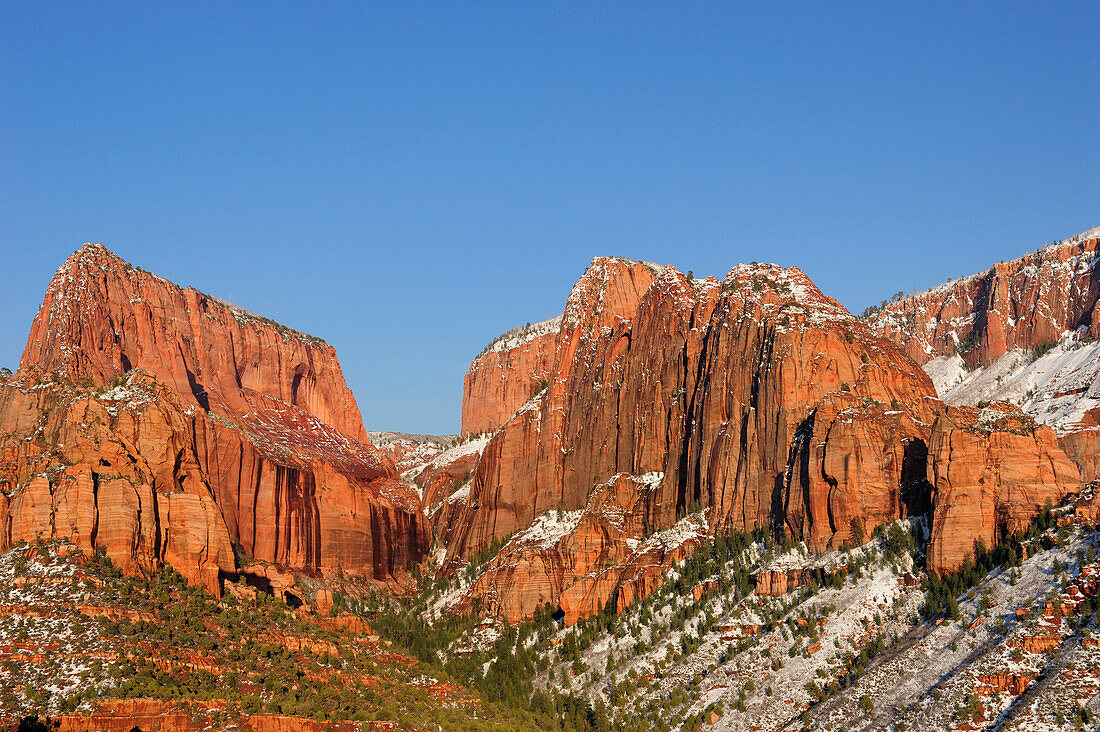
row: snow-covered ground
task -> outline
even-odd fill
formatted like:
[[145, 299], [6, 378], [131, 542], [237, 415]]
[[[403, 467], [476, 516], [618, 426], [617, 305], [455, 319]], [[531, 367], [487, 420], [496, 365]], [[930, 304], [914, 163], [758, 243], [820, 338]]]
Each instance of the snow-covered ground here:
[[482, 355], [486, 352], [500, 352], [513, 349], [539, 337], [559, 332], [561, 325], [562, 316], [559, 315], [543, 321], [514, 328], [496, 337], [486, 348]]
[[974, 405], [981, 401], [1001, 400], [1017, 404], [1039, 421], [1061, 431], [1071, 430], [1078, 426], [1087, 411], [1100, 406], [1100, 342], [1084, 343], [1074, 334], [1066, 333], [1052, 349], [1035, 360], [1031, 352], [1019, 349], [1008, 352], [988, 366], [969, 371], [958, 355], [936, 357], [924, 367], [940, 395], [949, 405]]
[[[960, 619], [933, 623], [919, 617], [925, 592], [912, 582], [913, 561], [906, 553], [888, 560], [878, 539], [856, 550], [812, 557], [797, 547], [778, 555], [757, 543], [739, 560], [754, 568], [859, 567], [839, 588], [804, 587], [778, 597], [711, 592], [700, 599], [663, 590], [621, 615], [613, 631], [598, 634], [573, 662], [561, 644], [577, 629], [560, 629], [548, 669], [535, 684], [563, 687], [632, 717], [654, 714], [677, 729], [684, 719], [702, 719], [707, 730], [926, 730], [971, 729], [1074, 730], [1078, 704], [1100, 715], [1100, 628], [1073, 632], [1070, 622], [1034, 615], [1017, 617], [1017, 608], [1035, 608], [1076, 580], [1080, 556], [1095, 557], [1100, 533], [1064, 530], [1059, 547], [1035, 554], [1014, 571], [998, 569], [959, 599]], [[859, 676], [846, 676], [850, 661], [879, 643], [882, 649]], [[966, 722], [967, 706], [975, 698], [983, 715]], [[1027, 688], [1021, 697], [995, 688], [997, 682], [1010, 688], [1019, 683]], [[1058, 646], [1040, 653], [1031, 644], [1035, 638]], [[711, 579], [729, 576], [737, 563], [730, 562]], [[840, 684], [820, 702], [815, 695], [832, 683]]]

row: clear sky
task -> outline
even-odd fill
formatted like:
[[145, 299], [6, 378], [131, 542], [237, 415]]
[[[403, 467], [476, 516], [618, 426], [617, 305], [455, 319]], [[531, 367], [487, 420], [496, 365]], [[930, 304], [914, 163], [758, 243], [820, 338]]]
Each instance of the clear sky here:
[[801, 266], [821, 287], [855, 312], [888, 296], [980, 270], [1100, 223], [1100, 3], [945, 3], [466, 3], [36, 3], [0, 0], [0, 364], [15, 368], [50, 275], [82, 241], [101, 241], [132, 263], [327, 339], [335, 346], [369, 428], [439, 433], [458, 430], [462, 378], [470, 359], [499, 331], [560, 313], [569, 290], [593, 255], [617, 254], [720, 276], [741, 260]]

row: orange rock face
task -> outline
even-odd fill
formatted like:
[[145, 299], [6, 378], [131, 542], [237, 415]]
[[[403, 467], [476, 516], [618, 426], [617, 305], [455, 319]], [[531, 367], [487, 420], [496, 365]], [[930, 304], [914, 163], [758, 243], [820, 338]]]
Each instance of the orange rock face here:
[[[692, 508], [706, 509], [708, 531], [781, 525], [817, 549], [839, 546], [886, 520], [924, 511], [929, 503], [924, 461], [929, 427], [939, 406], [931, 381], [915, 363], [818, 290], [801, 271], [766, 265], [740, 265], [724, 280], [690, 280], [676, 270], [622, 259], [596, 259], [570, 295], [555, 342], [554, 368], [545, 391], [524, 404], [491, 438], [474, 476], [471, 494], [450, 548], [451, 558], [465, 557], [498, 538], [526, 529], [553, 508], [585, 511], [576, 531], [585, 533], [593, 488], [620, 474], [635, 477], [634, 485], [645, 485], [646, 497], [616, 501], [639, 512], [644, 535], [670, 527]], [[531, 599], [510, 603], [498, 589], [476, 588], [507, 616], [517, 616], [543, 601], [571, 602], [565, 590], [598, 566], [617, 566], [627, 559], [586, 537], [579, 545], [523, 551], [493, 570], [513, 596], [526, 586]], [[589, 599], [584, 613], [599, 604]]]
[[762, 571], [753, 576], [755, 586], [754, 590], [756, 594], [764, 596], [780, 596], [802, 586], [808, 582], [808, 572], [798, 568], [786, 570], [768, 570]]
[[[10, 502], [7, 541], [68, 532], [118, 555], [134, 552], [136, 566], [146, 570], [152, 560], [168, 561], [190, 578], [211, 586], [219, 571], [234, 570], [230, 540], [257, 559], [308, 571], [353, 573], [389, 582], [425, 554], [430, 535], [415, 492], [399, 480], [392, 461], [368, 444], [355, 400], [346, 386], [334, 351], [327, 344], [129, 266], [99, 245], [87, 245], [68, 260], [53, 278], [23, 355], [20, 377], [39, 369], [88, 387], [50, 397], [60, 404], [74, 392], [88, 398], [84, 412], [58, 411], [26, 384], [0, 394], [0, 426], [9, 437], [4, 455], [12, 478], [0, 482]], [[124, 485], [116, 467], [137, 455], [150, 467]], [[63, 421], [54, 433], [27, 432], [42, 419]], [[124, 445], [100, 454], [106, 438], [90, 431], [101, 428]], [[53, 465], [72, 475], [72, 486], [55, 482]], [[81, 433], [87, 443], [75, 454], [73, 433]], [[137, 368], [145, 375], [120, 382]], [[21, 446], [14, 437], [33, 437]]]
[[997, 692], [1018, 696], [1024, 693], [1028, 686], [1037, 679], [1036, 675], [999, 673], [978, 676], [978, 682], [988, 689], [988, 693]]
[[632, 476], [620, 475], [594, 489], [586, 508], [568, 512], [554, 511], [541, 517], [533, 526], [513, 537], [493, 559], [468, 594], [477, 601], [479, 609], [515, 622], [528, 617], [547, 602], [561, 610], [566, 625], [597, 612], [611, 602], [618, 609], [651, 593], [661, 585], [666, 571], [676, 562], [691, 554], [708, 532], [702, 516], [688, 516], [664, 531], [647, 532], [653, 484]]
[[1090, 341], [1100, 337], [1100, 279], [1093, 276], [1093, 261], [1100, 246], [1100, 229], [1094, 229], [1014, 261], [998, 263], [984, 273], [951, 282], [915, 296], [888, 305], [871, 319], [871, 325], [879, 334], [898, 342], [911, 357], [922, 364], [935, 357], [959, 352], [970, 366], [988, 365], [1008, 351], [1017, 348], [1029, 349], [1040, 344], [1057, 340], [1064, 331], [1085, 328]]
[[[936, 406], [931, 382], [915, 364], [818, 291], [802, 272], [764, 265], [737, 267], [721, 286], [716, 280], [690, 282], [673, 268], [653, 271], [640, 263], [597, 259], [570, 296], [557, 344], [556, 369], [547, 391], [515, 414], [491, 440], [476, 472], [466, 542], [459, 550], [467, 553], [525, 526], [552, 506], [584, 507], [592, 487], [617, 474], [663, 473], [649, 519], [653, 527], [669, 526], [677, 511], [695, 503], [712, 508], [710, 524], [744, 530], [767, 525], [774, 515], [820, 548], [846, 540], [852, 528], [829, 516], [829, 494], [848, 489], [862, 496], [864, 487], [884, 483], [883, 495], [870, 497], [869, 532], [880, 518], [904, 513], [902, 485], [906, 445], [922, 435], [913, 417], [930, 424]], [[829, 437], [827, 447], [792, 452], [797, 433]], [[863, 444], [872, 432], [876, 447]], [[801, 474], [789, 471], [798, 460]]]
[[298, 408], [363, 444], [367, 439], [356, 401], [345, 383], [334, 349], [319, 339], [297, 332], [192, 289], [186, 289], [129, 265], [101, 245], [88, 244], [69, 258], [53, 277], [33, 326], [20, 364], [58, 372], [75, 381], [87, 377], [99, 385], [134, 368], [142, 368], [173, 389], [185, 403], [228, 417], [240, 417], [255, 408], [253, 395], [267, 396]]
[[461, 432], [463, 436], [494, 431], [537, 392], [543, 388], [553, 369], [556, 339], [560, 324], [560, 317], [502, 335], [471, 363], [464, 380]]
[[984, 409], [965, 407], [949, 408], [937, 418], [929, 445], [928, 477], [935, 490], [935, 508], [927, 557], [927, 568], [938, 573], [953, 571], [961, 566], [979, 540], [990, 549], [1000, 536], [1023, 529], [1048, 500], [1054, 503], [1080, 487], [1080, 475], [1076, 466], [1059, 446], [1052, 430], [1035, 422], [1016, 407], [1001, 402]]
[[1082, 482], [1090, 482], [1100, 478], [1100, 428], [1089, 428], [1063, 434], [1058, 436], [1059, 445], [1080, 469]]
[[[0, 546], [53, 538], [65, 539], [86, 550], [103, 548], [123, 572], [152, 571], [162, 562], [168, 562], [190, 580], [218, 593], [220, 573], [234, 571], [234, 558], [229, 535], [212, 492], [189, 444], [190, 422], [174, 395], [149, 377], [138, 372], [126, 387], [127, 402], [65, 387], [44, 379], [37, 372], [25, 371], [0, 383], [0, 453], [5, 457], [0, 469], [0, 487], [11, 495], [0, 507]], [[18, 416], [30, 408], [38, 411], [41, 420], [35, 425], [21, 424]]]

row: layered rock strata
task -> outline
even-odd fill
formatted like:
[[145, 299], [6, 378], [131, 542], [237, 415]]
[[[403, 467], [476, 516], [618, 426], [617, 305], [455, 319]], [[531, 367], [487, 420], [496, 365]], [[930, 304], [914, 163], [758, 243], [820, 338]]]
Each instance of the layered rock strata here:
[[[616, 476], [660, 475], [641, 499], [625, 501], [635, 509], [639, 533], [603, 531], [613, 540], [638, 540], [674, 526], [680, 516], [704, 510], [708, 532], [775, 527], [802, 538], [815, 550], [844, 546], [882, 522], [927, 510], [929, 494], [925, 480], [926, 442], [939, 405], [929, 377], [891, 342], [877, 336], [814, 285], [800, 270], [767, 265], [739, 265], [723, 281], [690, 279], [675, 269], [615, 258], [597, 258], [570, 294], [555, 343], [553, 367], [546, 389], [530, 398], [492, 437], [479, 464], [449, 554], [455, 561], [544, 519], [552, 509], [591, 512], [593, 489]], [[528, 606], [523, 585], [551, 588], [530, 593], [544, 601], [561, 602], [581, 569], [590, 574], [596, 563], [540, 557], [535, 574], [560, 573], [549, 581], [497, 581], [493, 603], [510, 616]], [[623, 556], [606, 551], [598, 566], [622, 565]], [[600, 593], [606, 603], [614, 582]], [[501, 586], [518, 599], [501, 597]]]
[[927, 557], [928, 569], [940, 573], [959, 569], [979, 542], [989, 549], [1004, 535], [1026, 529], [1033, 516], [1047, 504], [1057, 504], [1065, 495], [1081, 488], [1080, 474], [1076, 466], [1060, 447], [1053, 431], [1010, 404], [996, 403], [985, 408], [952, 407], [941, 413], [934, 424], [929, 449], [928, 473], [935, 490], [935, 508]]
[[[192, 290], [182, 288], [129, 265], [99, 245], [87, 245], [71, 257], [54, 277], [32, 328], [19, 376], [35, 373], [64, 389], [95, 389], [94, 402], [103, 398], [145, 435], [150, 403], [172, 416], [159, 421], [167, 425], [135, 450], [142, 455], [172, 452], [176, 470], [191, 470], [189, 486], [204, 485], [202, 499], [156, 497], [177, 494], [179, 479], [167, 474], [139, 475], [135, 481], [152, 489], [152, 501], [198, 516], [214, 524], [200, 572], [185, 562], [178, 568], [190, 578], [210, 584], [208, 566], [233, 571], [233, 552], [225, 559], [225, 544], [232, 540], [249, 557], [298, 570], [323, 574], [343, 572], [391, 583], [426, 552], [430, 534], [415, 491], [399, 479], [392, 460], [367, 443], [361, 417], [330, 345]], [[82, 465], [115, 464], [118, 455], [97, 455], [91, 447], [79, 455], [56, 454], [54, 444], [71, 444], [62, 435], [41, 432], [28, 436], [41, 454], [33, 464], [26, 455], [17, 455], [5, 492], [12, 504], [6, 541], [19, 541], [31, 535], [59, 535], [68, 529], [47, 516], [58, 509], [57, 489], [33, 477], [32, 465], [45, 472]], [[113, 555], [136, 551], [143, 569], [158, 559], [177, 565], [176, 558], [154, 539], [151, 551], [140, 541], [88, 529], [81, 534]], [[11, 396], [0, 421], [7, 436], [15, 439], [26, 425], [57, 410]], [[161, 515], [146, 502], [137, 509], [145, 522]], [[92, 482], [111, 471], [91, 469]], [[96, 521], [82, 508], [83, 521]], [[130, 403], [144, 407], [131, 415]], [[141, 537], [157, 536], [142, 529]]]
[[1100, 227], [1080, 234], [1012, 261], [997, 263], [985, 272], [948, 283], [887, 305], [868, 321], [876, 332], [895, 341], [917, 362], [923, 364], [934, 358], [960, 353], [970, 367], [988, 366], [1015, 348], [1028, 349], [1058, 340], [1065, 331], [1083, 330], [1090, 341], [1100, 337], [1100, 312], [1096, 311], [1100, 292], [1100, 278], [1094, 277], [1100, 246]]
[[957, 280], [888, 304], [868, 319], [872, 329], [895, 341], [929, 371], [940, 394], [950, 405], [973, 406], [999, 400], [1015, 403], [1040, 423], [1053, 427], [1060, 446], [1075, 463], [1085, 483], [1100, 475], [1100, 343], [1100, 319], [1097, 312], [1100, 284], [1096, 271], [1100, 261], [1100, 229], [1092, 229], [1012, 261], [998, 263], [983, 273]]
[[221, 574], [235, 571], [230, 537], [209, 484], [190, 443], [190, 418], [172, 392], [139, 371], [125, 385], [109, 390], [81, 390], [59, 384], [36, 370], [28, 369], [0, 382], [0, 492], [0, 546], [62, 538], [87, 551], [103, 550], [123, 572], [150, 572], [166, 561], [193, 582], [219, 593]]
[[463, 437], [495, 431], [520, 407], [537, 392], [544, 388], [553, 368], [556, 338], [560, 328], [560, 317], [510, 331], [495, 339], [471, 364], [464, 379], [461, 431]]

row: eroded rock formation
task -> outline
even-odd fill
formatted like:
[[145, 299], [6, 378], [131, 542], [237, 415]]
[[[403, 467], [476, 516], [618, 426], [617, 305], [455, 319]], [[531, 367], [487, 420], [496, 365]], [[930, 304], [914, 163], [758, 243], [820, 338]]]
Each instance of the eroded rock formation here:
[[[71, 533], [85, 546], [102, 546], [122, 563], [143, 569], [166, 560], [190, 578], [212, 587], [219, 571], [234, 570], [232, 540], [250, 557], [295, 569], [323, 573], [346, 572], [389, 582], [424, 555], [430, 535], [415, 491], [398, 479], [393, 461], [368, 444], [359, 412], [331, 346], [192, 290], [182, 288], [128, 265], [100, 245], [87, 245], [71, 257], [53, 278], [28, 340], [17, 381], [4, 390], [0, 419], [5, 440], [17, 454], [7, 455], [9, 514], [4, 542]], [[131, 491], [119, 481], [118, 464], [127, 465]], [[52, 384], [37, 391], [28, 378]]]
[[959, 352], [971, 367], [988, 365], [1013, 348], [1031, 349], [1038, 345], [1055, 341], [1066, 331], [1084, 329], [1090, 341], [1100, 337], [1100, 312], [1096, 309], [1100, 294], [1100, 279], [1094, 276], [1100, 242], [1100, 229], [1093, 229], [1013, 261], [997, 263], [986, 272], [950, 282], [922, 293], [889, 304], [870, 320], [872, 328], [878, 333], [899, 343], [912, 358], [922, 364], [937, 356], [947, 356]]
[[[766, 265], [739, 265], [723, 281], [690, 279], [674, 269], [614, 258], [597, 258], [570, 294], [556, 339], [553, 370], [545, 390], [527, 402], [492, 436], [475, 473], [471, 494], [449, 550], [453, 559], [468, 556], [492, 541], [526, 529], [553, 508], [589, 513], [593, 488], [621, 474], [647, 486], [645, 500], [625, 500], [639, 515], [643, 537], [673, 526], [679, 516], [705, 509], [708, 531], [781, 526], [818, 550], [843, 545], [885, 521], [927, 509], [924, 457], [929, 428], [939, 407], [931, 381], [915, 363], [818, 290], [800, 270]], [[590, 573], [594, 564], [575, 559], [605, 552], [601, 567], [624, 562], [624, 558], [584, 544], [555, 559], [545, 554], [521, 559], [541, 601], [563, 601], [579, 570]], [[516, 613], [497, 593], [493, 600], [510, 616]], [[609, 580], [601, 600], [606, 602], [615, 583]], [[524, 583], [513, 570], [510, 587]]]
[[709, 532], [702, 514], [687, 516], [666, 530], [650, 531], [648, 524], [657, 476], [638, 477], [619, 474], [593, 490], [585, 508], [572, 511], [551, 511], [541, 516], [532, 526], [510, 539], [482, 573], [467, 596], [476, 599], [479, 609], [515, 621], [532, 616], [537, 609], [548, 603], [560, 610], [563, 621], [568, 625], [593, 614], [611, 602], [618, 610], [662, 585], [667, 569], [693, 552]]
[[1081, 484], [1079, 470], [1060, 447], [1052, 429], [1039, 425], [1015, 406], [996, 403], [983, 409], [964, 407], [951, 407], [937, 417], [929, 446], [928, 476], [935, 489], [935, 508], [927, 557], [928, 569], [938, 573], [956, 570], [972, 552], [978, 540], [991, 549], [1000, 536], [1025, 529], [1032, 518], [1048, 501], [1055, 504], [1068, 493], [1078, 490]]
[[268, 396], [300, 409], [361, 443], [367, 443], [364, 425], [354, 397], [346, 385], [334, 349], [320, 339], [293, 330], [198, 291], [182, 287], [130, 265], [100, 244], [86, 244], [66, 261], [52, 279], [30, 333], [20, 364], [58, 372], [74, 381], [88, 379], [100, 385], [134, 368], [141, 368], [169, 386], [188, 404], [226, 416], [242, 416], [255, 409], [254, 395]]
[[35, 370], [28, 369], [0, 383], [0, 424], [6, 426], [0, 436], [0, 486], [6, 497], [0, 501], [0, 545], [57, 538], [67, 540], [86, 550], [103, 549], [117, 566], [126, 572], [151, 571], [166, 561], [192, 581], [218, 593], [220, 573], [234, 571], [234, 556], [226, 526], [190, 443], [189, 419], [173, 393], [139, 371], [122, 388], [89, 391], [63, 386]]
[[544, 387], [553, 369], [556, 338], [560, 325], [560, 318], [553, 319], [511, 331], [494, 340], [471, 364], [464, 379], [461, 432], [464, 437], [476, 434], [494, 431], [529, 399]]

